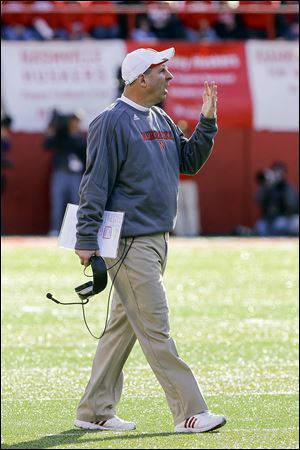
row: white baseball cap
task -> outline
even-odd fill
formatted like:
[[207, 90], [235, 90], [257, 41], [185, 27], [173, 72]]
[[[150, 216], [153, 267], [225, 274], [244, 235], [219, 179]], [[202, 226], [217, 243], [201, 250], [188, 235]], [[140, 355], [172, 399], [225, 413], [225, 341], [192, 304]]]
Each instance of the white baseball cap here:
[[175, 49], [173, 47], [160, 52], [149, 48], [142, 48], [138, 49], [126, 55], [121, 67], [122, 77], [126, 85], [130, 84], [137, 79], [139, 75], [143, 74], [150, 66], [159, 64], [169, 60], [173, 57], [175, 53]]

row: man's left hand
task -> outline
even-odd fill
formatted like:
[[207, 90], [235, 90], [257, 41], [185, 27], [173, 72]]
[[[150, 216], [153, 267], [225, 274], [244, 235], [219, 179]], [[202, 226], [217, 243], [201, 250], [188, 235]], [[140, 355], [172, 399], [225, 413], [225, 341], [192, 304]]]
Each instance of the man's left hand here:
[[217, 85], [213, 82], [209, 85], [210, 84], [206, 81], [204, 82], [203, 103], [201, 111], [201, 112], [207, 119], [216, 118], [217, 108]]

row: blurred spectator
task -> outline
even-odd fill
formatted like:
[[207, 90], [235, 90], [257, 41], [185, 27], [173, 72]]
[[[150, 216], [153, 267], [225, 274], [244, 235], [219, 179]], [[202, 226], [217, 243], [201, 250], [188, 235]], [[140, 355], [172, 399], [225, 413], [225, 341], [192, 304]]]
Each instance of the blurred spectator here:
[[81, 7], [80, 3], [75, 1], [54, 1], [56, 8], [60, 8], [62, 11], [57, 13], [57, 24], [56, 37], [67, 40], [81, 40], [84, 38], [88, 38], [89, 36], [86, 24], [84, 21], [84, 13], [79, 10], [78, 12], [78, 7]]
[[[89, 36], [84, 25], [84, 14], [80, 12], [81, 2], [73, 1], [47, 1], [43, 0], [32, 2], [32, 23], [34, 27], [38, 32], [42, 40], [58, 39], [69, 40], [79, 40]], [[86, 2], [88, 5], [90, 2]]]
[[12, 121], [11, 117], [6, 115], [1, 118], [1, 194], [5, 193], [6, 183], [6, 179], [4, 171], [6, 168], [10, 168], [14, 165], [11, 160], [7, 158], [7, 154], [11, 151], [11, 141], [9, 131]]
[[57, 21], [56, 14], [50, 13], [54, 8], [53, 2], [43, 0], [45, 1], [36, 1], [32, 2], [31, 7], [32, 5], [31, 23], [34, 28], [38, 34], [40, 40], [49, 40], [55, 38], [55, 30], [57, 27]]
[[161, 1], [157, 1], [155, 2], [150, 2], [148, 5], [148, 18], [152, 31], [158, 39], [162, 40], [173, 39], [186, 39], [186, 33], [185, 28], [180, 20], [177, 15], [172, 12], [171, 6], [169, 2]]
[[242, 23], [240, 15], [234, 13], [227, 8], [222, 11], [222, 6], [226, 6], [227, 2], [221, 0], [220, 5], [221, 12], [218, 12], [216, 19], [214, 23], [214, 27], [219, 38], [222, 39], [241, 39], [245, 38], [246, 34]]
[[[178, 198], [178, 211], [174, 234], [177, 236], [181, 236], [190, 237], [197, 236], [201, 233], [198, 186], [195, 178], [187, 175], [181, 174], [180, 175]], [[180, 120], [177, 124], [186, 137], [190, 138], [191, 131], [188, 123], [184, 120]]]
[[88, 7], [95, 5], [103, 7], [104, 12], [105, 11], [105, 7], [109, 6], [113, 7], [116, 2], [110, 1], [81, 1], [77, 3], [81, 4], [83, 8], [87, 8], [83, 18], [84, 29], [88, 32], [91, 37], [97, 39], [112, 39], [120, 37], [120, 32], [117, 13], [113, 12], [109, 12], [97, 13], [89, 14]]
[[[272, 38], [279, 38], [291, 40], [299, 39], [299, 18], [297, 13], [272, 13], [283, 4], [295, 5], [299, 2], [287, 1], [239, 1], [240, 6], [252, 6], [254, 12], [243, 14], [228, 7], [228, 1], [183, 1], [177, 2], [155, 1], [72, 1], [68, 0], [52, 1], [2, 1], [2, 17], [1, 38], [9, 40], [47, 40], [54, 39], [77, 40], [91, 37], [97, 39], [129, 38], [140, 41], [146, 41], [154, 39], [186, 39], [193, 42], [202, 41], [214, 41], [218, 39], [244, 39], [257, 38], [264, 39], [273, 34]], [[132, 31], [131, 13], [117, 13], [117, 6], [127, 5], [129, 9], [136, 4], [145, 6], [147, 13], [140, 16], [141, 12], [137, 13], [138, 18], [136, 28]], [[256, 4], [266, 6], [270, 12], [264, 13], [255, 13]], [[103, 7], [103, 13], [92, 11], [93, 6]], [[106, 6], [112, 7], [112, 11], [106, 12]]]
[[295, 19], [290, 25], [288, 29], [283, 36], [283, 38], [285, 38], [289, 40], [299, 40], [299, 19]]
[[[115, 12], [104, 12], [102, 13], [89, 11], [89, 6], [96, 6], [103, 7], [104, 11], [106, 6], [113, 6], [115, 2], [109, 1], [44, 1], [30, 1], [4, 2], [6, 7], [5, 14], [2, 15], [3, 19], [3, 25], [2, 36], [4, 39], [17, 40], [44, 40], [55, 39], [78, 40], [90, 37], [98, 39], [111, 39], [119, 37], [119, 30], [118, 17]], [[27, 6], [31, 7], [30, 11]]]
[[80, 131], [81, 118], [76, 114], [66, 115], [62, 115], [54, 111], [44, 143], [44, 148], [53, 152], [52, 171], [50, 185], [51, 225], [49, 235], [54, 236], [58, 236], [67, 203], [79, 204], [79, 188], [83, 172], [85, 167], [86, 153], [86, 139]]
[[298, 195], [292, 185], [286, 180], [287, 172], [286, 166], [283, 162], [279, 161], [273, 163], [271, 168], [258, 172], [256, 176], [256, 180], [258, 184], [258, 189], [256, 197], [256, 201], [260, 204], [261, 210], [261, 216], [255, 226], [255, 231], [259, 236], [299, 235], [299, 216]]
[[218, 40], [218, 36], [214, 28], [212, 27], [207, 19], [201, 19], [199, 22], [198, 28], [196, 31], [195, 36], [193, 40], [197, 42], [198, 41], [200, 41], [213, 42]]
[[[299, 2], [269, 1], [253, 1], [239, 1], [241, 7], [245, 6], [253, 9], [253, 12], [247, 13], [233, 13], [225, 7], [228, 2], [224, 1], [218, 2], [220, 7], [217, 20], [215, 24], [216, 31], [219, 37], [223, 39], [251, 39], [281, 38], [294, 40], [299, 38], [298, 26], [299, 22], [298, 14], [281, 14], [275, 11], [284, 4], [295, 5]], [[264, 6], [269, 11], [263, 13], [255, 12], [256, 6]]]
[[[3, 195], [6, 189], [6, 182], [5, 169], [13, 167], [13, 163], [7, 156], [11, 148], [11, 141], [9, 131], [12, 121], [11, 117], [5, 115], [5, 116], [1, 117], [1, 196]], [[5, 231], [4, 228], [3, 212], [1, 207], [1, 235], [3, 235]], [[3, 205], [3, 203], [1, 200], [1, 205]]]
[[146, 15], [141, 15], [137, 17], [136, 24], [136, 28], [134, 28], [131, 34], [131, 39], [138, 41], [149, 41], [153, 42], [158, 40], [157, 39], [155, 35], [151, 30], [150, 23]]
[[267, 6], [270, 10], [270, 13], [252, 13], [242, 14], [241, 18], [245, 31], [245, 38], [250, 39], [266, 39], [268, 35], [268, 29], [272, 23], [275, 18], [274, 14], [272, 14], [272, 10], [276, 10], [280, 5], [281, 1], [240, 1], [240, 5], [242, 6], [246, 5], [255, 7], [259, 2], [259, 5]]
[[[124, 14], [120, 13], [118, 15], [118, 20], [120, 31], [119, 30], [119, 35], [120, 39], [128, 39], [130, 36], [130, 26], [129, 21], [130, 23], [130, 18], [128, 14], [122, 13]], [[121, 6], [136, 5], [137, 5], [141, 4], [141, 1], [127, 0], [123, 0], [125, 1], [116, 1], [115, 3]]]
[[[181, 20], [186, 30], [186, 38], [190, 41], [196, 42], [200, 40], [203, 41], [208, 41], [212, 42], [218, 39], [218, 36], [214, 28], [217, 20], [217, 12], [219, 5], [216, 5], [216, 2], [210, 1], [185, 1], [183, 6], [188, 7], [190, 12], [185, 12], [184, 10], [178, 14], [179, 19]], [[216, 12], [209, 13], [206, 10], [207, 7], [212, 7]]]
[[20, 40], [24, 41], [31, 40], [39, 40], [40, 36], [38, 32], [34, 27], [32, 23], [32, 15], [28, 11], [28, 6], [31, 6], [33, 2], [31, 1], [6, 1], [1, 3], [2, 5], [5, 4], [5, 13], [1, 13], [1, 38], [8, 40]]
[[[281, 38], [289, 40], [299, 40], [299, 14], [276, 14], [275, 18], [276, 36], [277, 38]], [[280, 3], [289, 5], [293, 4], [297, 4], [298, 6], [298, 2], [287, 2], [289, 1]]]

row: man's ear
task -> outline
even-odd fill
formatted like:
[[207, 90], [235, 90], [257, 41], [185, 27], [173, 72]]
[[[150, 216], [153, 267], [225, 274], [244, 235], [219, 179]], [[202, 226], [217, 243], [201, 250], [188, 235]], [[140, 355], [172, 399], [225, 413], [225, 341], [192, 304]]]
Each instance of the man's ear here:
[[145, 88], [143, 87], [147, 87], [147, 83], [146, 78], [144, 74], [140, 74], [142, 75], [139, 75], [138, 80], [141, 86], [141, 87]]

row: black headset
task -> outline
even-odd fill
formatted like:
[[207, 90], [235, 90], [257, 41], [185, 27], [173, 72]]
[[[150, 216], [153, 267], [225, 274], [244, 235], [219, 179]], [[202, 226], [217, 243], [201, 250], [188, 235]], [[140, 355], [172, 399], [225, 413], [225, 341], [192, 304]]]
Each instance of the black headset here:
[[90, 259], [93, 275], [93, 280], [85, 283], [77, 287], [75, 287], [75, 291], [78, 295], [81, 300], [84, 300], [103, 291], [106, 287], [107, 283], [107, 268], [105, 262], [102, 257], [98, 256], [92, 256]]
[[[74, 288], [81, 301], [79, 302], [62, 302], [53, 297], [52, 293], [47, 293], [46, 297], [58, 304], [69, 305], [79, 304], [82, 306], [83, 318], [86, 326], [90, 334], [96, 339], [100, 339], [104, 334], [106, 329], [108, 318], [110, 298], [116, 277], [135, 239], [133, 236], [129, 245], [127, 248], [127, 239], [125, 236], [125, 243], [123, 252], [120, 258], [112, 266], [107, 268], [104, 259], [100, 256], [92, 256], [90, 259], [93, 275], [93, 280]], [[111, 285], [107, 303], [107, 308], [105, 324], [102, 334], [98, 337], [92, 333], [87, 323], [84, 310], [84, 306], [88, 303], [91, 297], [101, 292], [106, 288], [108, 279], [107, 275], [107, 271], [113, 268], [116, 264], [120, 264], [112, 280], [112, 284]]]
[[102, 291], [106, 288], [108, 279], [107, 274], [107, 268], [104, 259], [100, 256], [92, 256], [90, 259], [93, 275], [93, 281], [89, 281], [77, 287], [75, 287], [75, 291], [78, 295], [81, 301], [80, 303], [76, 302], [62, 302], [54, 298], [51, 293], [47, 293], [46, 297], [59, 304], [84, 304], [88, 303], [90, 297], [94, 296]]

